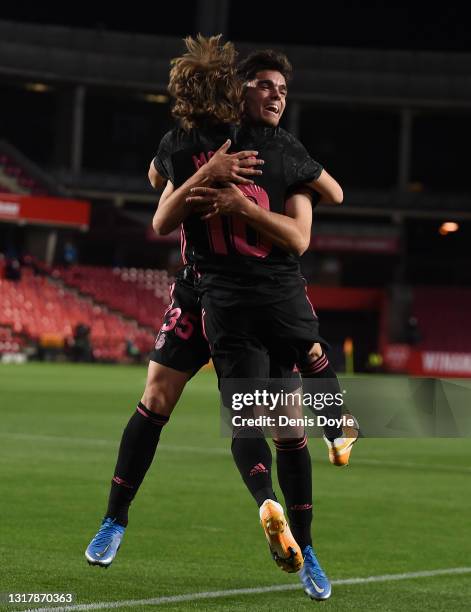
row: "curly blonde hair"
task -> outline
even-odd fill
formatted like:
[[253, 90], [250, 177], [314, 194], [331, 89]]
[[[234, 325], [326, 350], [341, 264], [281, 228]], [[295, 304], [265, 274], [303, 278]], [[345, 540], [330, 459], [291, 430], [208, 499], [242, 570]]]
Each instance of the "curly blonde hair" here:
[[186, 131], [204, 124], [238, 123], [241, 114], [242, 94], [242, 85], [235, 66], [236, 52], [233, 44], [229, 42], [221, 43], [222, 34], [206, 38], [199, 33], [196, 38], [188, 37], [184, 40], [187, 50], [185, 54], [172, 60], [168, 90], [170, 94], [175, 100], [171, 114], [177, 119]]

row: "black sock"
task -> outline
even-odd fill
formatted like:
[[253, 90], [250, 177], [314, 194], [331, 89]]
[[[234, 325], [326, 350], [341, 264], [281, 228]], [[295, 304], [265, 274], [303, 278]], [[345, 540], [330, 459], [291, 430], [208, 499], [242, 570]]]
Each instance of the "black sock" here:
[[290, 527], [294, 537], [302, 550], [308, 545], [312, 545], [311, 533], [312, 513], [312, 465], [306, 437], [303, 438], [275, 441], [278, 480], [285, 499]]
[[[338, 394], [342, 395], [338, 379], [325, 353], [323, 353], [321, 357], [315, 361], [311, 363], [300, 364], [299, 370], [303, 379], [315, 379], [319, 380], [319, 392], [331, 394], [335, 397]], [[342, 405], [337, 402], [333, 402], [331, 406], [326, 407], [317, 413], [328, 418], [340, 419], [342, 415]], [[326, 425], [323, 429], [326, 437], [331, 441], [336, 438], [343, 437], [343, 432], [342, 428], [334, 425]]]
[[159, 440], [163, 426], [168, 422], [168, 417], [152, 412], [139, 402], [136, 411], [132, 416], [123, 432], [113, 479], [111, 483], [111, 488], [106, 516], [115, 519], [119, 524], [126, 526], [128, 522], [128, 509], [140, 486], [152, 462]]
[[272, 457], [270, 448], [261, 430], [254, 427], [245, 427], [237, 430], [237, 436], [233, 438], [231, 448], [234, 459], [244, 482], [260, 508], [266, 499], [272, 499], [276, 501], [276, 497], [273, 490], [271, 477]]

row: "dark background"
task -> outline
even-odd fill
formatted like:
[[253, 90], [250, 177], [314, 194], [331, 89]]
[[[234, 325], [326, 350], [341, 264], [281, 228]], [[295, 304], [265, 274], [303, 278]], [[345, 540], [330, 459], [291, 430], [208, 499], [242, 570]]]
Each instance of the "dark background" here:
[[[466, 2], [412, 2], [333, 0], [316, 3], [296, 0], [284, 4], [241, 1], [230, 3], [228, 39], [261, 43], [278, 43], [361, 48], [455, 51], [470, 51], [471, 39], [469, 32], [469, 12]], [[50, 4], [26, 2], [19, 1], [0, 7], [0, 19], [139, 33], [184, 36], [193, 33], [197, 3], [193, 1], [166, 3], [133, 3], [131, 10], [96, 3], [93, 7], [83, 3]]]

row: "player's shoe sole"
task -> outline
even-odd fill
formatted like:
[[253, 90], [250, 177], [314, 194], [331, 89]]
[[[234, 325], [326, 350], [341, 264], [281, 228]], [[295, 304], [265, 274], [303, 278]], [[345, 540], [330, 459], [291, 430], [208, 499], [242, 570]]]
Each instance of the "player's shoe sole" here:
[[266, 500], [260, 508], [260, 520], [266, 536], [272, 556], [277, 565], [284, 571], [290, 573], [298, 572], [303, 567], [303, 557], [299, 546], [294, 538], [284, 515], [282, 506], [278, 503], [272, 500]]
[[[93, 566], [101, 567], [105, 569], [108, 569], [111, 565], [111, 564], [114, 559], [114, 557], [111, 561], [107, 562], [103, 562], [92, 559], [88, 556], [86, 551], [85, 555], [88, 565]], [[119, 550], [120, 546], [117, 547], [115, 555]]]
[[342, 416], [346, 419], [353, 421], [353, 425], [344, 425], [343, 430], [344, 436], [341, 443], [338, 443], [336, 439], [332, 442], [324, 436], [324, 441], [328, 447], [329, 457], [329, 461], [334, 465], [344, 467], [349, 465], [350, 456], [353, 446], [357, 442], [359, 435], [359, 424], [353, 415], [347, 413]]

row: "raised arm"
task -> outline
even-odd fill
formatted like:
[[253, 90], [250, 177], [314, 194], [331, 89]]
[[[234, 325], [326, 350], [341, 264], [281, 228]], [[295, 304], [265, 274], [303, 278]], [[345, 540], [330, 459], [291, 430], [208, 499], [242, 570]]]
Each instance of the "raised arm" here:
[[311, 188], [318, 193], [321, 197], [318, 203], [323, 204], [341, 204], [343, 201], [343, 190], [337, 181], [324, 169], [323, 169], [318, 179], [307, 184], [309, 188]]

